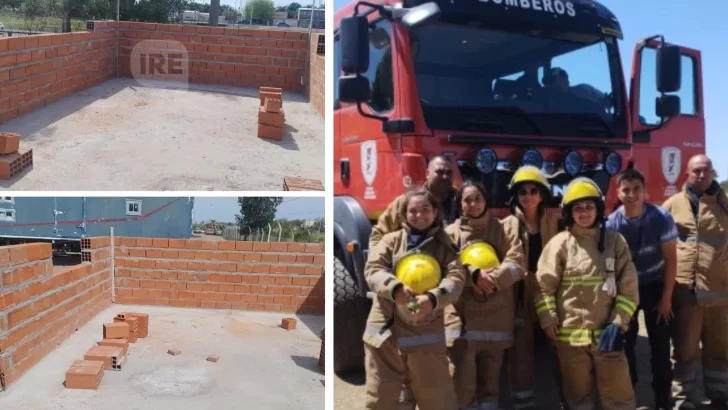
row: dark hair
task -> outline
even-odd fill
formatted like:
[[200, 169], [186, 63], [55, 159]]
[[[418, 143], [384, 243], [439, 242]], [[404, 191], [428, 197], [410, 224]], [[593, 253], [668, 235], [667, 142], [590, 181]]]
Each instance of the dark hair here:
[[618, 185], [625, 181], [639, 181], [644, 187], [645, 183], [645, 179], [642, 173], [632, 167], [628, 167], [626, 170], [618, 175], [616, 181]]
[[460, 187], [456, 192], [455, 197], [457, 213], [458, 215], [462, 215], [462, 199], [465, 189], [469, 187], [473, 187], [478, 190], [485, 200], [487, 200], [487, 193], [485, 188], [482, 183], [470, 180], [466, 180]]
[[406, 192], [404, 200], [399, 211], [402, 218], [406, 221], [407, 212], [407, 208], [409, 203], [412, 198], [420, 196], [424, 196], [427, 201], [428, 201], [435, 211], [436, 215], [434, 223], [441, 224], [442, 219], [441, 210], [441, 205], [435, 196], [430, 191], [425, 188], [417, 188]]
[[546, 202], [551, 196], [550, 191], [544, 186], [542, 184], [535, 181], [526, 181], [522, 181], [515, 184], [511, 187], [510, 196], [508, 203], [510, 213], [515, 214], [516, 207], [517, 208], [524, 212], [518, 200], [518, 192], [521, 187], [526, 184], [532, 184], [537, 188], [541, 196], [541, 200], [538, 205], [537, 212], [539, 218], [543, 217], [545, 213]]

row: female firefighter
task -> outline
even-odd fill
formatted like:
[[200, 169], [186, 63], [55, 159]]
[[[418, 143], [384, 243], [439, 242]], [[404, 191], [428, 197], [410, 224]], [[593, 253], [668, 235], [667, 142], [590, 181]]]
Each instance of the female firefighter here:
[[404, 223], [401, 229], [385, 235], [371, 251], [365, 267], [365, 276], [368, 286], [375, 294], [364, 335], [366, 376], [366, 409], [395, 410], [399, 408], [401, 387], [406, 380], [420, 410], [457, 410], [453, 384], [449, 371], [445, 341], [444, 308], [454, 302], [461, 294], [466, 273], [458, 259], [456, 250], [444, 230], [436, 198], [424, 188], [407, 192], [400, 211]]
[[445, 319], [448, 350], [459, 409], [498, 410], [499, 378], [505, 349], [511, 346], [513, 339], [514, 320], [513, 285], [523, 278], [521, 241], [516, 237], [508, 237], [501, 222], [486, 212], [485, 191], [482, 185], [467, 180], [458, 191], [456, 197], [461, 217], [445, 229], [460, 252], [460, 260], [469, 272], [461, 298], [446, 309]]
[[538, 286], [535, 304], [540, 323], [547, 336], [555, 341], [566, 404], [570, 409], [595, 408], [596, 401], [592, 391], [596, 382], [603, 410], [636, 409], [635, 397], [631, 383], [628, 364], [623, 349], [623, 338], [639, 301], [637, 273], [626, 241], [619, 233], [605, 229], [605, 208], [603, 196], [598, 186], [588, 178], [576, 178], [566, 188], [562, 202], [563, 219], [566, 230], [557, 234], [544, 248], [540, 257], [536, 277]]
[[536, 409], [536, 404], [533, 389], [533, 381], [535, 345], [534, 336], [540, 336], [535, 330], [538, 323], [533, 300], [537, 286], [535, 274], [542, 249], [560, 230], [560, 218], [545, 212], [544, 201], [550, 197], [550, 187], [541, 170], [533, 166], [523, 166], [516, 171], [509, 186], [511, 198], [511, 215], [502, 220], [508, 237], [518, 237], [523, 245], [524, 258], [523, 263], [527, 274], [524, 280], [516, 284], [514, 291], [516, 310], [516, 320], [513, 346], [508, 349], [507, 359], [510, 390], [514, 409]]

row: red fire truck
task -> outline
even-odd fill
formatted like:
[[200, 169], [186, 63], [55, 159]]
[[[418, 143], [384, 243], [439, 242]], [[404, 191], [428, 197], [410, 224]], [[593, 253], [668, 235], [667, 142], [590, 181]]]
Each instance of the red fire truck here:
[[483, 182], [488, 190], [488, 207], [498, 215], [506, 215], [506, 187], [514, 171], [524, 163], [540, 167], [548, 175], [554, 196], [549, 206], [556, 212], [564, 188], [573, 177], [586, 176], [596, 180], [607, 196], [609, 210], [616, 201], [614, 175], [631, 165], [646, 174], [649, 201], [659, 204], [682, 187], [688, 157], [706, 151], [700, 51], [667, 43], [661, 35], [639, 40], [634, 49], [631, 79], [626, 81], [618, 48], [623, 33], [617, 18], [604, 6], [592, 0], [404, 0], [383, 0], [376, 2], [355, 1], [336, 12], [334, 22], [335, 96], [334, 119], [335, 319], [334, 356], [336, 372], [363, 368], [362, 332], [371, 304], [362, 274], [372, 224], [395, 197], [425, 181], [427, 160], [441, 154], [452, 160], [456, 185], [467, 178]]

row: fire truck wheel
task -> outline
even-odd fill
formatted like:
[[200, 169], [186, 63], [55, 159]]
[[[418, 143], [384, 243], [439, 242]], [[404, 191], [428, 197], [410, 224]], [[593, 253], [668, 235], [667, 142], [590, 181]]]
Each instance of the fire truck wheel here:
[[359, 295], [357, 282], [337, 256], [334, 261], [334, 290], [335, 294], [334, 309], [334, 372], [356, 372], [364, 370], [364, 350], [362, 338], [371, 303], [368, 299]]

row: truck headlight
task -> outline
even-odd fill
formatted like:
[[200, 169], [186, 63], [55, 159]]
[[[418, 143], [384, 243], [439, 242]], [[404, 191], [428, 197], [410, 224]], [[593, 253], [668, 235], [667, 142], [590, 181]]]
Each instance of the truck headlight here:
[[573, 176], [579, 173], [582, 169], [584, 164], [584, 160], [582, 155], [576, 151], [573, 150], [568, 152], [564, 158], [564, 170], [569, 174]]
[[487, 174], [491, 173], [496, 168], [497, 162], [497, 157], [494, 151], [488, 148], [484, 148], [479, 150], [475, 157], [477, 167], [482, 173]]
[[527, 149], [523, 154], [521, 160], [521, 165], [530, 165], [540, 169], [543, 164], [543, 159], [541, 153], [534, 149]]
[[606, 171], [610, 176], [614, 176], [621, 170], [622, 164], [622, 157], [618, 153], [614, 152], [609, 152], [611, 153], [607, 154], [604, 160], [604, 167]]

